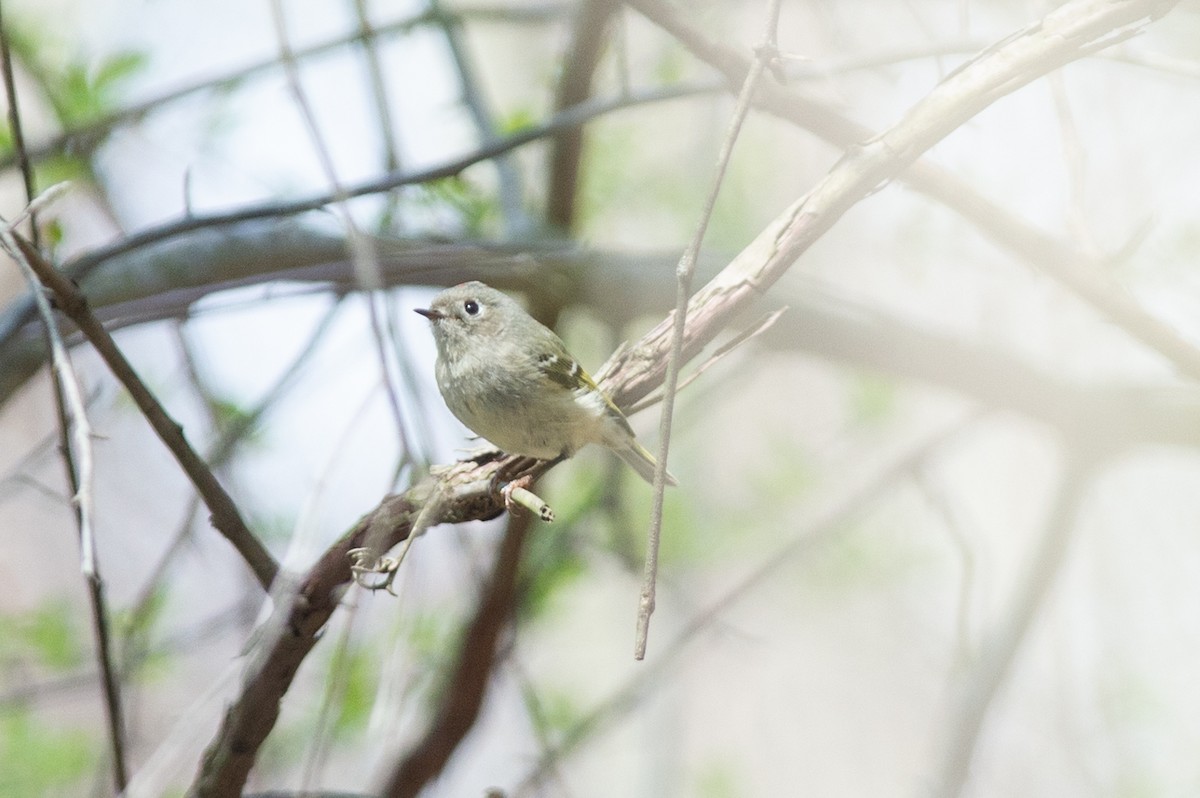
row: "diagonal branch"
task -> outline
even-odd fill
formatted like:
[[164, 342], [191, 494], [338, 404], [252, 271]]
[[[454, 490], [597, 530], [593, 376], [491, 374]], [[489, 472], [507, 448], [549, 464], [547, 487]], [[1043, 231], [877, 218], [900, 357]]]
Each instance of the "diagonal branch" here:
[[[1159, 0], [1114, 0], [1107, 2], [1075, 0], [1055, 9], [1038, 23], [990, 48], [941, 82], [894, 127], [849, 150], [818, 185], [782, 213], [714, 279], [692, 297], [690, 313], [702, 316], [695, 325], [689, 324], [684, 343], [685, 360], [695, 356], [736, 313], [770, 288], [804, 252], [835, 224], [850, 207], [905, 170], [930, 147], [999, 98], [1076, 59], [1132, 34], [1176, 3]], [[644, 337], [640, 346], [621, 354], [612, 367], [633, 359], [644, 366], [619, 382], [615, 398], [620, 402], [639, 399], [662, 380], [666, 361], [655, 356], [669, 345], [673, 322], [669, 317]], [[655, 12], [675, 13], [661, 0], [630, 0], [631, 5], [650, 16]], [[1200, 375], [1200, 351], [1188, 346], [1196, 373]]]
[[[973, 186], [932, 163], [920, 160], [895, 177], [966, 218], [998, 247], [1024, 259], [1068, 289], [1135, 338], [1170, 360], [1181, 372], [1200, 379], [1200, 350], [1138, 304], [1128, 293], [1105, 277], [1097, 259], [1069, 244], [1044, 233], [980, 194]], [[767, 84], [761, 87], [755, 103], [763, 110], [794, 123], [837, 147], [852, 148], [875, 137], [871, 130], [847, 118], [825, 104], [783, 86]], [[738, 51], [706, 37], [665, 0], [630, 0], [630, 5], [682, 42], [695, 56], [717, 69], [731, 86], [740, 85], [751, 66], [751, 60]], [[1112, 16], [1113, 24], [1127, 27], [1123, 35], [1135, 34], [1141, 22], [1160, 17], [1179, 3], [1175, 0], [1112, 0], [1096, 4], [1095, 12]], [[1078, 2], [1057, 10], [1052, 16], [1061, 23], [1065, 15], [1077, 13]], [[992, 47], [968, 66], [976, 70], [982, 57], [995, 61], [997, 50]], [[1073, 37], [1085, 29], [1059, 24], [1063, 36]], [[1097, 43], [1113, 44], [1100, 32]], [[1084, 47], [1079, 54], [1088, 55], [1092, 48]]]
[[61, 273], [24, 239], [17, 238], [23, 253], [42, 284], [54, 293], [58, 306], [80, 329], [129, 393], [156, 433], [175, 457], [212, 512], [212, 523], [236, 548], [265, 590], [269, 589], [278, 571], [278, 566], [269, 552], [250, 531], [231, 497], [187, 440], [180, 425], [174, 421], [142, 381], [110, 335], [91, 310], [86, 297], [76, 284]]

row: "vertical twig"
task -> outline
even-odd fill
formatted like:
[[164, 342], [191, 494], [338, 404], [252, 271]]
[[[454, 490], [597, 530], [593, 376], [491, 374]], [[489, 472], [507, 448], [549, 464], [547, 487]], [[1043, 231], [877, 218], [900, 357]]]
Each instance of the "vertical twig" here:
[[687, 311], [696, 260], [706, 232], [732, 152], [762, 73], [777, 56], [777, 32], [781, 0], [769, 0], [763, 41], [755, 50], [755, 57], [743, 83], [717, 163], [716, 172], [696, 230], [676, 269], [677, 283], [676, 307], [673, 322], [671, 348], [665, 377], [663, 405], [660, 420], [660, 444], [655, 475], [652, 514], [647, 539], [647, 551], [638, 611], [634, 655], [639, 661], [645, 657], [650, 618], [654, 610], [666, 475], [675, 398], [681, 364]]
[[[96, 646], [97, 665], [101, 678], [116, 793], [123, 792], [128, 782], [124, 745], [124, 732], [119, 681], [113, 667], [107, 606], [95, 550], [92, 501], [93, 463], [90, 428], [80, 386], [42, 287], [14, 237], [15, 223], [3, 231], [3, 246], [19, 266], [34, 298], [51, 351], [51, 377], [60, 433], [60, 449], [70, 490], [80, 542], [81, 570], [87, 584]], [[27, 198], [31, 245], [38, 250], [41, 246], [32, 166], [25, 144], [6, 25], [0, 15], [0, 66], [6, 95], [10, 128]], [[59, 193], [54, 186], [40, 201], [47, 202]]]

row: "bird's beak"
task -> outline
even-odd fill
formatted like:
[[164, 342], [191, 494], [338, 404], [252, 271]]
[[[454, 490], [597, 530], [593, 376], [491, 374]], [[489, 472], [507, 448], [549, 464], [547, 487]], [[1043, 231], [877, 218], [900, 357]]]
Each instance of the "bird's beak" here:
[[417, 308], [413, 310], [433, 322], [439, 321], [447, 316], [443, 313], [434, 309], [429, 309]]

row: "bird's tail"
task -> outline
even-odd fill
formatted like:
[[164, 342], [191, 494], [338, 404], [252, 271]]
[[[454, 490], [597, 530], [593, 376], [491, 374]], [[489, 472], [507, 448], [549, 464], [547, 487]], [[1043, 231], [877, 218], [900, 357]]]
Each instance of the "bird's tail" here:
[[[633, 438], [629, 437], [623, 446], [614, 446], [613, 450], [649, 484], [653, 484], [655, 471], [657, 463], [653, 455]], [[666, 475], [666, 484], [673, 486], [679, 485], [676, 478], [668, 471]]]

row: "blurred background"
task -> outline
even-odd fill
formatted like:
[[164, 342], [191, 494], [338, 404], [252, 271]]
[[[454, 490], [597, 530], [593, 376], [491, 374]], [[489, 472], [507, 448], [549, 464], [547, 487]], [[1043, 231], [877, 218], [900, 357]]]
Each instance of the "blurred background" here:
[[[1032, 82], [963, 124], [906, 173], [856, 205], [717, 341], [718, 346], [785, 306], [779, 321], [709, 366], [678, 396], [658, 601], [645, 662], [631, 658], [651, 489], [604, 451], [585, 450], [539, 483], [559, 521], [533, 525], [521, 551], [521, 578], [486, 673], [482, 706], [415, 794], [536, 796], [1193, 795], [1200, 789], [1200, 390], [1200, 158], [1200, 6], [1185, 1], [1138, 35]], [[680, 26], [748, 61], [765, 33], [767, 3], [717, 0], [686, 4], [684, 19], [651, 21], [660, 2], [547, 2], [5, 0], [0, 8], [37, 193], [66, 179], [71, 187], [37, 216], [44, 249], [80, 283], [132, 362], [237, 500], [253, 531], [298, 575], [362, 515], [474, 444], [437, 395], [428, 323], [414, 314], [440, 287], [479, 278], [514, 294], [559, 331], [589, 371], [666, 316], [674, 301], [674, 267], [700, 219], [738, 87]], [[97, 550], [121, 691], [130, 794], [183, 795], [233, 696], [269, 601], [121, 387], [86, 343], [68, 335], [94, 433]], [[0, 795], [113, 795], [111, 759], [89, 602], [42, 340], [20, 271], [6, 260], [0, 283]], [[353, 588], [302, 668], [250, 777], [250, 790], [375, 791], [424, 738], [446, 699], [509, 521], [434, 527], [411, 546], [391, 596]], [[742, 130], [700, 254], [699, 287], [870, 133], [888, 129], [959, 65], [1046, 14], [1049, 3], [785, 0], [774, 83], [796, 99], [795, 114], [755, 108]], [[0, 215], [15, 220], [26, 204], [11, 122], [0, 139]], [[655, 409], [630, 419], [651, 450], [658, 445]]]

